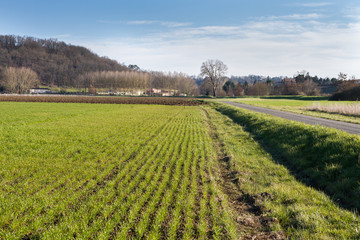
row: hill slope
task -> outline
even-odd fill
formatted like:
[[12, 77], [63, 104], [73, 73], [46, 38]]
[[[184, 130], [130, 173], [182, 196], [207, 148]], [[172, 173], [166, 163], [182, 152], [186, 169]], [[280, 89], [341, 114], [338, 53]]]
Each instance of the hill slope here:
[[7, 35], [0, 35], [0, 69], [7, 66], [16, 67], [28, 67], [35, 71], [39, 76], [41, 83], [45, 85], [68, 86], [76, 86], [76, 78], [81, 74], [91, 71], [102, 71], [106, 70], [111, 71], [118, 71], [127, 70], [128, 68], [113, 60], [111, 60], [105, 57], [100, 57], [84, 47], [70, 45], [55, 39], [38, 39], [31, 37], [26, 37]]

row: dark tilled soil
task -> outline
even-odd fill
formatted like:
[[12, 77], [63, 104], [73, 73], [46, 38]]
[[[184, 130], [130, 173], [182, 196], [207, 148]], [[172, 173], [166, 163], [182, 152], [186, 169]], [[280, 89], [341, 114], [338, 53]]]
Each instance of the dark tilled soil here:
[[0, 101], [17, 102], [45, 102], [68, 103], [86, 103], [109, 104], [149, 104], [170, 105], [195, 106], [205, 104], [202, 100], [200, 100], [189, 98], [167, 97], [115, 97], [111, 96], [107, 97], [95, 96], [74, 96], [44, 95], [33, 95], [35, 96], [27, 95], [0, 95]]

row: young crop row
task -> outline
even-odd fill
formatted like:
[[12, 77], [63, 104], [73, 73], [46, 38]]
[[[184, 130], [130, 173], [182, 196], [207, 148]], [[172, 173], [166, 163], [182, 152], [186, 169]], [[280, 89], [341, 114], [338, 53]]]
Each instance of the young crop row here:
[[219, 193], [211, 168], [215, 167], [215, 153], [203, 119], [203, 114], [198, 107], [185, 107], [150, 105], [97, 105], [37, 103], [7, 103], [0, 103], [1, 116], [0, 159], [0, 239], [70, 239], [74, 238], [89, 239], [165, 239], [232, 239], [238, 236], [225, 205], [225, 201], [219, 202]]
[[72, 96], [46, 95], [0, 95], [0, 102], [45, 102], [68, 103], [86, 103], [109, 104], [149, 104], [172, 105], [197, 106], [205, 103], [202, 101], [189, 98], [163, 97], [112, 97], [90, 96]]

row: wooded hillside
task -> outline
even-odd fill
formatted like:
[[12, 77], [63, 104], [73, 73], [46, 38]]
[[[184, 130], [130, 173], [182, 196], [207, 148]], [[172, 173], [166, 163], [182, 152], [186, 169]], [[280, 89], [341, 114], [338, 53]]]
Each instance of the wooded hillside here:
[[75, 81], [78, 76], [87, 72], [102, 71], [119, 71], [128, 70], [127, 67], [105, 57], [100, 57], [86, 48], [77, 46], [70, 45], [55, 39], [39, 39], [31, 37], [25, 37], [9, 35], [0, 35], [0, 71], [6, 67], [25, 67], [30, 68], [36, 72], [40, 78], [41, 84], [49, 86], [75, 86]]

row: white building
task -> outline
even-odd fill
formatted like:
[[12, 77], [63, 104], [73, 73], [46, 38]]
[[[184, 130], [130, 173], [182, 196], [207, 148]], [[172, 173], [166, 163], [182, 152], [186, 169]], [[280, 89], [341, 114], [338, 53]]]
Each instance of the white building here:
[[30, 90], [30, 94], [44, 94], [51, 93], [51, 90], [47, 88], [31, 88]]

